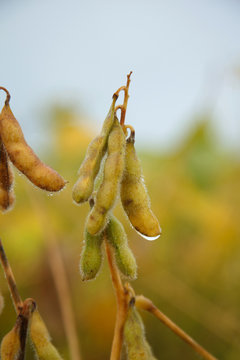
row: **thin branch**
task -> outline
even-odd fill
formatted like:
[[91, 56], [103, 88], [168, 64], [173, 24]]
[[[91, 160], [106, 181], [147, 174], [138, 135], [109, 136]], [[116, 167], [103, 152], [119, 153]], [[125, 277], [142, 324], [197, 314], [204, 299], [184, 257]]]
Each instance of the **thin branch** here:
[[127, 81], [125, 94], [124, 99], [123, 108], [122, 108], [120, 124], [123, 126], [125, 121], [126, 112], [129, 96], [128, 92], [130, 83], [130, 79], [132, 72], [132, 70], [127, 76]]
[[199, 354], [205, 359], [208, 360], [217, 360], [217, 358], [212, 355], [207, 351], [200, 345], [195, 341], [186, 333], [178, 326], [164, 314], [152, 303], [152, 301], [142, 295], [136, 297], [136, 306], [141, 309], [148, 311], [158, 318], [158, 319], [172, 331], [188, 344]]
[[13, 303], [17, 314], [16, 328], [18, 333], [20, 345], [20, 350], [16, 359], [17, 360], [25, 360], [25, 353], [28, 328], [29, 321], [32, 313], [36, 307], [35, 301], [31, 298], [27, 299], [23, 302], [18, 291], [16, 283], [14, 276], [3, 247], [1, 239], [0, 240], [0, 260], [3, 268], [10, 292], [12, 296]]
[[120, 92], [120, 91], [124, 91], [124, 100], [123, 105], [118, 105], [115, 110], [121, 109], [121, 116], [120, 123], [124, 128], [124, 125], [126, 114], [127, 107], [129, 95], [128, 92], [130, 84], [130, 79], [132, 72], [132, 70], [127, 76], [127, 81], [126, 86], [123, 86], [118, 89], [114, 94], [114, 95], [118, 96]]
[[18, 291], [15, 279], [11, 268], [4, 250], [1, 239], [0, 240], [0, 259], [5, 275], [8, 284], [9, 290], [12, 296], [13, 303], [17, 314], [19, 314], [23, 306], [23, 302]]
[[120, 276], [119, 272], [113, 260], [112, 251], [105, 237], [105, 244], [108, 261], [109, 266], [111, 274], [112, 281], [116, 296], [117, 304], [117, 312], [113, 340], [110, 360], [119, 360], [121, 356], [122, 344], [123, 346], [124, 327], [127, 315], [129, 300], [129, 294], [127, 289], [123, 285]]
[[11, 96], [10, 95], [9, 91], [4, 87], [0, 86], [0, 90], [1, 90], [5, 91], [6, 95], [5, 105], [8, 105], [10, 101]]

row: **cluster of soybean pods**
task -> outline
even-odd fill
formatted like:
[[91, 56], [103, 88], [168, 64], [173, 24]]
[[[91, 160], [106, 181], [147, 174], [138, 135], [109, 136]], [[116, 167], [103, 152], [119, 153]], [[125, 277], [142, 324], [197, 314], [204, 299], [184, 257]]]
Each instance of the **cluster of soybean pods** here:
[[[154, 240], [160, 236], [161, 230], [158, 220], [151, 210], [149, 197], [143, 179], [142, 169], [134, 147], [135, 139], [135, 132], [132, 126], [124, 124], [128, 97], [128, 91], [131, 73], [127, 77], [127, 85], [120, 88], [114, 93], [111, 106], [102, 127], [101, 133], [89, 144], [85, 158], [79, 170], [78, 179], [73, 188], [73, 200], [79, 205], [89, 200], [90, 210], [86, 223], [84, 233], [84, 244], [80, 259], [80, 273], [82, 280], [90, 280], [95, 278], [100, 269], [103, 256], [103, 242], [105, 241], [112, 247], [116, 264], [123, 277], [132, 281], [137, 275], [137, 266], [135, 258], [128, 244], [127, 237], [123, 226], [112, 213], [116, 200], [120, 197], [123, 208], [132, 226], [144, 237], [150, 240]], [[10, 162], [35, 185], [44, 190], [53, 192], [61, 190], [65, 186], [66, 182], [57, 172], [46, 165], [40, 160], [26, 142], [22, 131], [9, 106], [10, 95], [5, 88], [0, 87], [7, 95], [5, 104], [0, 115], [0, 207], [3, 212], [10, 209], [14, 203], [13, 184], [14, 180]], [[58, 360], [62, 358], [52, 344], [46, 327], [36, 307], [36, 303], [32, 299], [25, 300], [28, 311], [31, 313], [30, 336], [39, 359], [47, 360], [54, 359]], [[155, 359], [145, 338], [142, 321], [133, 303], [126, 322], [124, 334], [129, 359], [133, 359], [136, 354], [144, 353], [147, 359]], [[1, 358], [5, 360], [14, 359], [20, 349], [19, 334], [19, 318], [18, 316], [15, 326], [3, 339], [1, 345]], [[116, 106], [116, 102], [121, 90], [125, 91], [124, 104]], [[121, 121], [116, 114], [118, 109], [121, 109]]]
[[[140, 234], [149, 239], [154, 239], [160, 236], [161, 231], [159, 223], [156, 217], [151, 210], [149, 197], [143, 179], [141, 165], [136, 153], [134, 145], [135, 141], [135, 132], [132, 126], [126, 125], [118, 120], [116, 113], [119, 108], [123, 110], [123, 105], [116, 106], [116, 101], [120, 90], [126, 91], [126, 97], [128, 97], [128, 90], [131, 73], [129, 73], [127, 87], [122, 87], [114, 94], [110, 109], [102, 127], [101, 133], [89, 144], [85, 158], [79, 170], [79, 177], [73, 189], [73, 199], [78, 205], [88, 200], [91, 208], [86, 222], [85, 231], [85, 242], [80, 261], [80, 272], [83, 280], [89, 280], [94, 278], [98, 272], [100, 268], [102, 260], [102, 245], [104, 238], [110, 243], [114, 250], [116, 263], [122, 274], [129, 279], [136, 279], [137, 267], [136, 262], [131, 250], [128, 245], [126, 233], [122, 225], [111, 212], [120, 194], [120, 196], [123, 208], [129, 219], [132, 225]], [[131, 132], [128, 137], [128, 127]]]

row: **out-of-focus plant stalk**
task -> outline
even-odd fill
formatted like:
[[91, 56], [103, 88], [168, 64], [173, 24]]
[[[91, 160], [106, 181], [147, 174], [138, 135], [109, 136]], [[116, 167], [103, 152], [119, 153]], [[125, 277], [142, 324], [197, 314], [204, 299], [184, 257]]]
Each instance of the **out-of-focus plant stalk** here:
[[142, 309], [148, 311], [158, 318], [158, 319], [172, 331], [188, 344], [199, 354], [205, 359], [208, 360], [217, 360], [217, 358], [212, 355], [207, 351], [178, 326], [163, 313], [153, 304], [153, 302], [144, 296], [140, 295], [136, 297], [136, 306], [140, 309]]
[[58, 297], [65, 331], [72, 360], [82, 360], [79, 344], [74, 316], [74, 312], [72, 306], [70, 291], [65, 266], [59, 246], [56, 236], [54, 232], [50, 226], [46, 213], [41, 205], [40, 198], [36, 199], [36, 196], [33, 197], [28, 189], [26, 187], [26, 191], [28, 194], [38, 218], [41, 224], [41, 229], [43, 229], [43, 237], [45, 240], [45, 244], [48, 255], [48, 260], [52, 274]]
[[1, 239], [0, 240], [0, 259], [5, 275], [12, 298], [15, 309], [17, 314], [19, 314], [20, 310], [23, 306], [23, 302], [17, 288], [16, 282], [10, 265], [9, 263], [3, 247]]

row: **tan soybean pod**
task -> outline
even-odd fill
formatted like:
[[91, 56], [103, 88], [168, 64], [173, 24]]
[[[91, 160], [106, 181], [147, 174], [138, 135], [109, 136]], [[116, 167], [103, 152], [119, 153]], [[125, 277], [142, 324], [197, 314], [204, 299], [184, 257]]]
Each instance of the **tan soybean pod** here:
[[111, 106], [102, 128], [101, 134], [94, 139], [89, 145], [86, 154], [85, 158], [80, 168], [78, 173], [79, 177], [73, 188], [72, 196], [74, 201], [77, 203], [82, 203], [88, 200], [91, 195], [93, 191], [94, 185], [94, 181], [99, 171], [100, 167], [101, 161], [106, 151], [107, 145], [108, 136], [111, 129], [113, 125], [114, 119], [114, 113], [115, 105], [117, 97], [114, 95]]
[[157, 360], [153, 355], [150, 346], [147, 341], [145, 337], [145, 332], [143, 323], [141, 318], [134, 305], [130, 305], [127, 318], [124, 329], [124, 337], [127, 353], [127, 360]]
[[103, 234], [95, 235], [94, 236], [90, 234], [85, 229], [84, 240], [84, 244], [80, 259], [80, 275], [82, 280], [84, 281], [94, 279], [99, 271], [100, 268], [102, 263], [103, 255], [102, 245], [103, 241]]
[[124, 228], [120, 222], [119, 222], [115, 216], [111, 216], [106, 229], [106, 236], [108, 241], [112, 246], [114, 248], [114, 252], [116, 263], [119, 269], [124, 276], [131, 280], [136, 279], [137, 275], [137, 266], [135, 258], [131, 250], [128, 245], [127, 236], [125, 232]]
[[19, 328], [18, 321], [16, 324], [10, 332], [6, 334], [2, 340], [1, 345], [1, 360], [16, 360], [21, 351], [21, 347], [19, 335]]
[[0, 137], [0, 207], [1, 211], [5, 211], [7, 210], [13, 205], [14, 201], [14, 196], [12, 187], [13, 185], [14, 177], [10, 162], [9, 161], [7, 153]]
[[134, 136], [130, 136], [126, 142], [126, 148], [125, 167], [123, 176], [121, 184], [121, 199], [123, 207], [133, 227], [139, 232], [145, 236], [153, 239], [158, 237], [161, 233], [161, 229], [158, 221], [156, 217], [153, 213], [150, 207], [150, 200], [146, 189], [144, 183], [142, 173], [141, 164], [137, 156], [134, 145], [135, 140]]
[[32, 316], [29, 329], [29, 334], [33, 344], [38, 359], [41, 360], [63, 360], [59, 353], [53, 345], [52, 345], [50, 336], [45, 324], [44, 323], [38, 311], [36, 310], [35, 310], [32, 315]]
[[0, 131], [3, 142], [9, 157], [12, 162], [23, 174], [27, 176], [32, 183], [42, 189], [53, 192], [61, 190], [67, 182], [54, 170], [43, 163], [36, 155], [31, 148], [26, 142], [23, 133], [19, 124], [15, 118], [11, 110], [8, 102], [6, 101], [4, 106], [0, 115]]
[[113, 206], [117, 197], [120, 183], [121, 181], [124, 167], [125, 157], [125, 136], [121, 126], [116, 116], [115, 115], [114, 123], [108, 139], [108, 151], [106, 160], [104, 165], [103, 180], [97, 192], [96, 196], [95, 203], [91, 211], [87, 220], [87, 230], [90, 234], [95, 235], [103, 230], [107, 222], [107, 215], [109, 211]]

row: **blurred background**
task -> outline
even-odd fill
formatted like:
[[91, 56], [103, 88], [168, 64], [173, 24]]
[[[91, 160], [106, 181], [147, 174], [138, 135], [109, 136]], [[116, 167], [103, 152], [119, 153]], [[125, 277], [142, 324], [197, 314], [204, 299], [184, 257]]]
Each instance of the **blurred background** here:
[[[97, 360], [109, 358], [115, 318], [115, 301], [106, 260], [97, 279], [88, 283], [81, 282], [78, 270], [79, 256], [82, 246], [84, 222], [89, 210], [88, 205], [76, 206], [71, 199], [71, 189], [77, 178], [77, 171], [84, 157], [88, 143], [98, 133], [110, 105], [113, 92], [125, 83], [127, 72], [133, 71], [126, 122], [136, 128], [136, 148], [141, 159], [146, 182], [154, 211], [161, 223], [163, 234], [157, 241], [149, 242], [139, 236], [130, 226], [119, 203], [114, 211], [123, 223], [138, 263], [138, 279], [132, 284], [137, 293], [150, 297], [161, 310], [219, 359], [238, 360], [240, 352], [240, 232], [239, 228], [240, 194], [239, 188], [240, 176], [239, 136], [240, 132], [240, 2], [233, 0], [191, 2], [186, 0], [155, 1], [96, 1], [58, 0], [26, 1], [0, 0], [0, 15], [1, 52], [0, 61], [0, 85], [7, 87], [12, 96], [11, 107], [22, 127], [27, 141], [45, 161], [70, 182], [65, 190], [52, 196], [35, 188], [16, 171], [15, 184], [16, 202], [13, 210], [0, 216], [1, 237], [23, 299], [30, 296], [35, 299], [52, 335], [54, 342], [65, 359], [70, 359], [53, 273], [53, 246], [57, 246], [64, 260], [81, 351], [84, 359]], [[146, 327], [146, 334], [157, 358], [190, 360], [199, 358], [189, 347], [149, 314], [142, 314]], [[0, 276], [0, 289], [5, 300], [5, 307], [0, 317], [0, 339], [14, 325], [15, 315], [2, 270]], [[0, 98], [3, 105], [5, 96], [2, 91]], [[28, 359], [32, 358], [29, 348]]]

